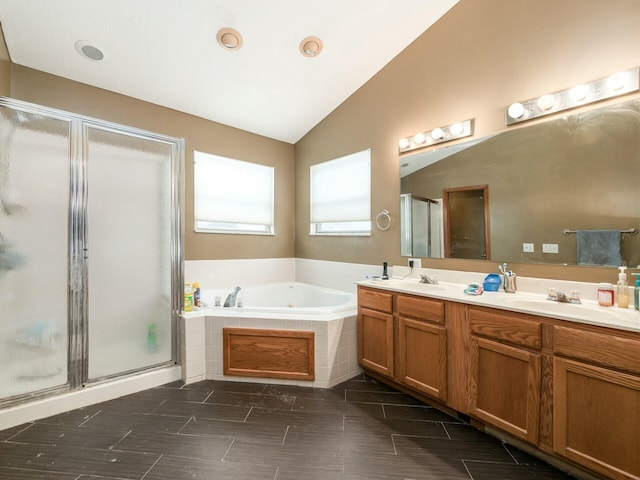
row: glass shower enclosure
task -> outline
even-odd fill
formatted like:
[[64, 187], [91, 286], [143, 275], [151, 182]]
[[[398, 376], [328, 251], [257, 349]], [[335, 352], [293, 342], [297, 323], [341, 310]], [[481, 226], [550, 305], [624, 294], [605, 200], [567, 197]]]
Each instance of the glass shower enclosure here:
[[10, 405], [163, 366], [175, 364], [177, 356], [176, 327], [181, 303], [182, 263], [180, 199], [183, 140], [0, 97], [0, 363], [0, 405]]

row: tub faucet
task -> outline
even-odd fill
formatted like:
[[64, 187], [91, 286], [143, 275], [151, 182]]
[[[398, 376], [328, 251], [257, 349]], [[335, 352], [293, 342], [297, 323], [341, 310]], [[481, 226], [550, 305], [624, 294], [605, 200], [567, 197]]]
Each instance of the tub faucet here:
[[233, 291], [233, 292], [228, 295], [224, 303], [224, 307], [232, 307], [236, 306], [236, 300], [238, 292], [242, 289], [238, 285]]

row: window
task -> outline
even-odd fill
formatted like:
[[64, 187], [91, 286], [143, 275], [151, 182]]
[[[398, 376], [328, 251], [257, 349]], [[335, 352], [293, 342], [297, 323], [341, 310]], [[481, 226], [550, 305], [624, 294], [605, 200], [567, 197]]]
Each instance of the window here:
[[310, 167], [310, 203], [311, 235], [371, 235], [371, 210], [370, 206], [371, 196], [370, 149], [369, 149], [319, 164]]
[[201, 152], [194, 151], [194, 198], [195, 232], [274, 235], [274, 167], [266, 166]]

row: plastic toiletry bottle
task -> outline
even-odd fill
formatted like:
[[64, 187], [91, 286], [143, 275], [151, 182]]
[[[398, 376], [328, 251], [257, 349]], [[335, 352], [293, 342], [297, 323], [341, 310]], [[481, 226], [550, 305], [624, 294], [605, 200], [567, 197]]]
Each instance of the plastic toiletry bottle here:
[[614, 306], [614, 291], [613, 286], [609, 283], [600, 283], [597, 292], [597, 296], [598, 304], [602, 306]]
[[618, 276], [617, 286], [616, 291], [616, 298], [618, 307], [623, 308], [628, 308], [629, 304], [629, 290], [628, 286], [627, 277], [625, 271], [627, 267], [625, 266], [618, 267], [620, 272]]
[[640, 274], [638, 273], [632, 273], [632, 275], [636, 276], [636, 280], [634, 290], [634, 307], [636, 311], [640, 311]]
[[193, 307], [196, 308], [200, 308], [201, 306], [201, 293], [200, 286], [199, 282], [194, 282], [192, 283], [193, 295]]
[[185, 283], [184, 298], [184, 310], [185, 312], [189, 312], [193, 311], [193, 293], [192, 284], [190, 283]]

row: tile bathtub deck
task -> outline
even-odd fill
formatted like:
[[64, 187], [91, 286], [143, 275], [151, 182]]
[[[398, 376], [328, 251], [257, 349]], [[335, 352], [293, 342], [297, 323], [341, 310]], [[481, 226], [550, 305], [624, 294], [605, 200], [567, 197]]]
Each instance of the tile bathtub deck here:
[[116, 480], [249, 479], [290, 480], [438, 479], [508, 480], [527, 479], [560, 480], [574, 478], [549, 465], [376, 381], [362, 375], [330, 389], [314, 389], [281, 385], [209, 381], [184, 386], [178, 382], [5, 430], [0, 432], [0, 478], [10, 480]]

